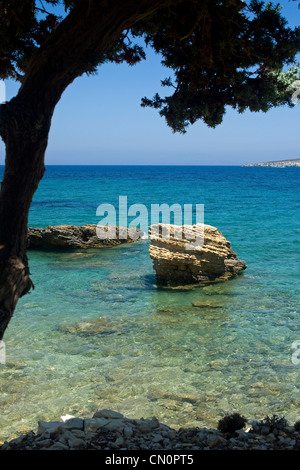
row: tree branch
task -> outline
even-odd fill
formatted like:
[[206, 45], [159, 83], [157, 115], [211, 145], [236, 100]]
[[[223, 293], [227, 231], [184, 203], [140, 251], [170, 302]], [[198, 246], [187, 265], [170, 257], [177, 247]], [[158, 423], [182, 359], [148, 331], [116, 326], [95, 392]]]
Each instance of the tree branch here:
[[[124, 31], [128, 30], [137, 22], [160, 9], [164, 8], [171, 3], [175, 5], [184, 0], [134, 0], [128, 1], [118, 0], [114, 1], [114, 8], [105, 0], [87, 2], [84, 0], [80, 0], [68, 15], [58, 26], [41, 48], [37, 50], [27, 68], [18, 96], [23, 98], [27, 96], [31, 101], [31, 105], [38, 104], [41, 98], [51, 100], [55, 99], [55, 105], [65, 88], [76, 78], [84, 73], [88, 72], [91, 65], [97, 66], [112, 48], [114, 42], [118, 40]], [[36, 89], [35, 103], [32, 103], [32, 89]], [[43, 90], [39, 89], [43, 82]], [[37, 81], [39, 86], [35, 86]]]

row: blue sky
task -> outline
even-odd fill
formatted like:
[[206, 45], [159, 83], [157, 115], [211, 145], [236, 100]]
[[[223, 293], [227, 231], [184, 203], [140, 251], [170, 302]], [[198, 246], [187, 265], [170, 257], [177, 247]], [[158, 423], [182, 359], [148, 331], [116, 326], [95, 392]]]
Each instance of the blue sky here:
[[[141, 108], [140, 103], [143, 96], [152, 97], [160, 88], [160, 80], [170, 75], [170, 71], [160, 65], [160, 57], [147, 48], [147, 60], [134, 66], [107, 64], [101, 67], [97, 75], [80, 77], [66, 90], [56, 108], [53, 118], [46, 155], [46, 164], [137, 164], [238, 165], [246, 163], [294, 158], [300, 158], [299, 141], [300, 104], [291, 109], [286, 107], [274, 109], [266, 113], [254, 113], [246, 112], [240, 116], [236, 111], [229, 109], [222, 124], [215, 129], [210, 129], [201, 122], [189, 127], [186, 135], [174, 134], [155, 109]], [[300, 11], [297, 7], [297, 3], [286, 0], [279, 3], [284, 7], [282, 12], [292, 26], [299, 25]], [[6, 81], [6, 99], [10, 99], [17, 93], [18, 83]], [[4, 144], [0, 142], [0, 164], [4, 164]]]

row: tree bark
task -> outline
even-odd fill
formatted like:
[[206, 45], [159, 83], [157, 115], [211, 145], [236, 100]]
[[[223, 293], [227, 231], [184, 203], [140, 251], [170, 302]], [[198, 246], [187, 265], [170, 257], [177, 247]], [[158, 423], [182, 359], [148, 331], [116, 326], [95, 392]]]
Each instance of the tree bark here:
[[5, 168], [0, 195], [0, 338], [1, 340], [15, 309], [18, 299], [30, 291], [33, 285], [30, 279], [27, 255], [26, 256], [28, 215], [33, 196], [44, 173], [44, 158], [50, 126], [51, 114], [37, 122], [35, 114], [26, 103], [21, 106], [16, 99], [5, 108], [5, 117], [6, 125], [5, 130], [2, 134], [6, 145], [6, 155]]
[[113, 2], [106, 0], [81, 0], [63, 22], [56, 29], [42, 47], [36, 51], [27, 69], [18, 95], [8, 103], [0, 106], [0, 134], [6, 146], [5, 170], [0, 195], [0, 341], [13, 315], [19, 298], [28, 293], [33, 286], [30, 276], [26, 251], [28, 215], [33, 196], [44, 173], [44, 159], [52, 117], [56, 105], [66, 87], [89, 69], [90, 63], [98, 63], [105, 53], [109, 51], [122, 32], [155, 11], [183, 0], [117, 0]]

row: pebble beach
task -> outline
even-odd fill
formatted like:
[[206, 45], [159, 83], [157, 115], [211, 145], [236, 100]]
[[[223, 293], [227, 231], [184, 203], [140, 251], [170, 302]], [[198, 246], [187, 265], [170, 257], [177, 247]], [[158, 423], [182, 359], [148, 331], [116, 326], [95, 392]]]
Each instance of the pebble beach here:
[[262, 421], [254, 421], [244, 428], [225, 432], [218, 429], [202, 428], [180, 428], [176, 430], [158, 421], [156, 417], [144, 419], [130, 419], [115, 411], [103, 409], [98, 411], [90, 418], [85, 418], [69, 416], [61, 417], [59, 421], [38, 421], [37, 431], [32, 431], [13, 440], [4, 442], [0, 450], [59, 450], [63, 451], [74, 450], [133, 451], [162, 451], [167, 450], [174, 451], [227, 450], [237, 451], [250, 450], [300, 450], [300, 440], [299, 423], [290, 426], [284, 418], [280, 418], [275, 415]]

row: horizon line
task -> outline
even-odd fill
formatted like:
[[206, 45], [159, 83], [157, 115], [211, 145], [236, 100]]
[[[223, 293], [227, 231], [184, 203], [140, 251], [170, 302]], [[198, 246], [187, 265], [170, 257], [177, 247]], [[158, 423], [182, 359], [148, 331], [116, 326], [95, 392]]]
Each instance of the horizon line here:
[[[187, 166], [240, 166], [244, 165], [244, 163], [238, 164], [187, 164], [183, 165], [179, 164], [128, 164], [123, 164], [119, 163], [113, 164], [99, 164], [95, 163], [85, 164], [81, 163], [77, 164], [63, 163], [65, 164], [53, 163], [47, 163], [49, 164], [45, 164], [45, 166], [142, 166], [176, 166], [180, 167]], [[0, 166], [5, 166], [4, 162]]]

